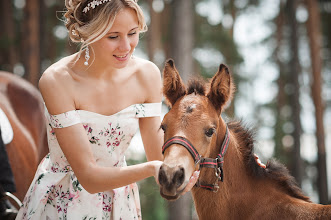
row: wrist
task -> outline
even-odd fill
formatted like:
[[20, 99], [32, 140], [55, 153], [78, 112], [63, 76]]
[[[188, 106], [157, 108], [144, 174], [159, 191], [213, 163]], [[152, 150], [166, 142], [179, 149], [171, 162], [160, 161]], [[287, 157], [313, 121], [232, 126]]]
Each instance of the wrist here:
[[150, 177], [151, 176], [157, 176], [161, 165], [163, 163], [162, 161], [154, 160], [152, 161], [147, 162], [149, 163], [149, 169], [148, 169]]

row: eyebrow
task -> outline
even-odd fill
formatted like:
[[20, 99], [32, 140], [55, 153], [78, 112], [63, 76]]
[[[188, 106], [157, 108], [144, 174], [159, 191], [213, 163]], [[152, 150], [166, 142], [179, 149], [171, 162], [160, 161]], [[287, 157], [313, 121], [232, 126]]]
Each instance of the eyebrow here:
[[[108, 33], [107, 34], [107, 35], [112, 34], [117, 34], [121, 32], [110, 32]], [[140, 27], [134, 27], [136, 28], [132, 28], [129, 32], [130, 32], [139, 28]]]

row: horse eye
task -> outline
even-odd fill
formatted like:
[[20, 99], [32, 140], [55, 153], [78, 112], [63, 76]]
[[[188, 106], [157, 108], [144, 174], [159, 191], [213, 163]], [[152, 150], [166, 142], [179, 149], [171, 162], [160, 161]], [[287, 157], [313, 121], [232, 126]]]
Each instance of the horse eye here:
[[206, 136], [211, 137], [215, 132], [215, 128], [210, 128], [205, 132]]

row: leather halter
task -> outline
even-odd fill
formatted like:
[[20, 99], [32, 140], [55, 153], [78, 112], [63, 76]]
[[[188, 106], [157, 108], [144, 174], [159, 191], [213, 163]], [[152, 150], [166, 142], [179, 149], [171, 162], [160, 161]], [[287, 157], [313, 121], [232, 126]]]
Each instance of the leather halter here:
[[210, 168], [214, 168], [215, 170], [215, 174], [217, 178], [214, 184], [202, 184], [199, 179], [195, 186], [199, 187], [216, 192], [217, 192], [219, 187], [218, 185], [218, 181], [222, 181], [223, 183], [223, 170], [224, 156], [229, 145], [229, 137], [230, 139], [228, 128], [226, 125], [226, 131], [223, 143], [222, 143], [220, 152], [215, 159], [201, 157], [201, 156], [193, 145], [194, 144], [191, 144], [189, 140], [184, 137], [176, 136], [173, 137], [167, 140], [164, 144], [162, 148], [162, 154], [164, 154], [165, 150], [173, 144], [177, 144], [181, 145], [187, 149], [191, 155], [194, 160], [195, 164], [199, 164], [199, 170], [203, 167]]

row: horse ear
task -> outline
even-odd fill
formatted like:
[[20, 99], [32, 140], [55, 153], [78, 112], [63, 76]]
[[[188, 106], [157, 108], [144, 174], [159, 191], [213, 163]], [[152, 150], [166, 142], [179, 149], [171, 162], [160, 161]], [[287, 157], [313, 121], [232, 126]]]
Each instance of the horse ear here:
[[172, 106], [178, 99], [186, 94], [186, 89], [180, 76], [176, 68], [173, 60], [171, 59], [170, 59], [166, 61], [165, 66], [163, 72], [163, 92], [165, 96], [171, 105]]
[[210, 89], [207, 95], [207, 96], [213, 104], [216, 109], [220, 114], [221, 112], [223, 107], [232, 97], [234, 89], [234, 85], [232, 81], [231, 75], [226, 65], [222, 64], [219, 67], [218, 71], [211, 80]]

